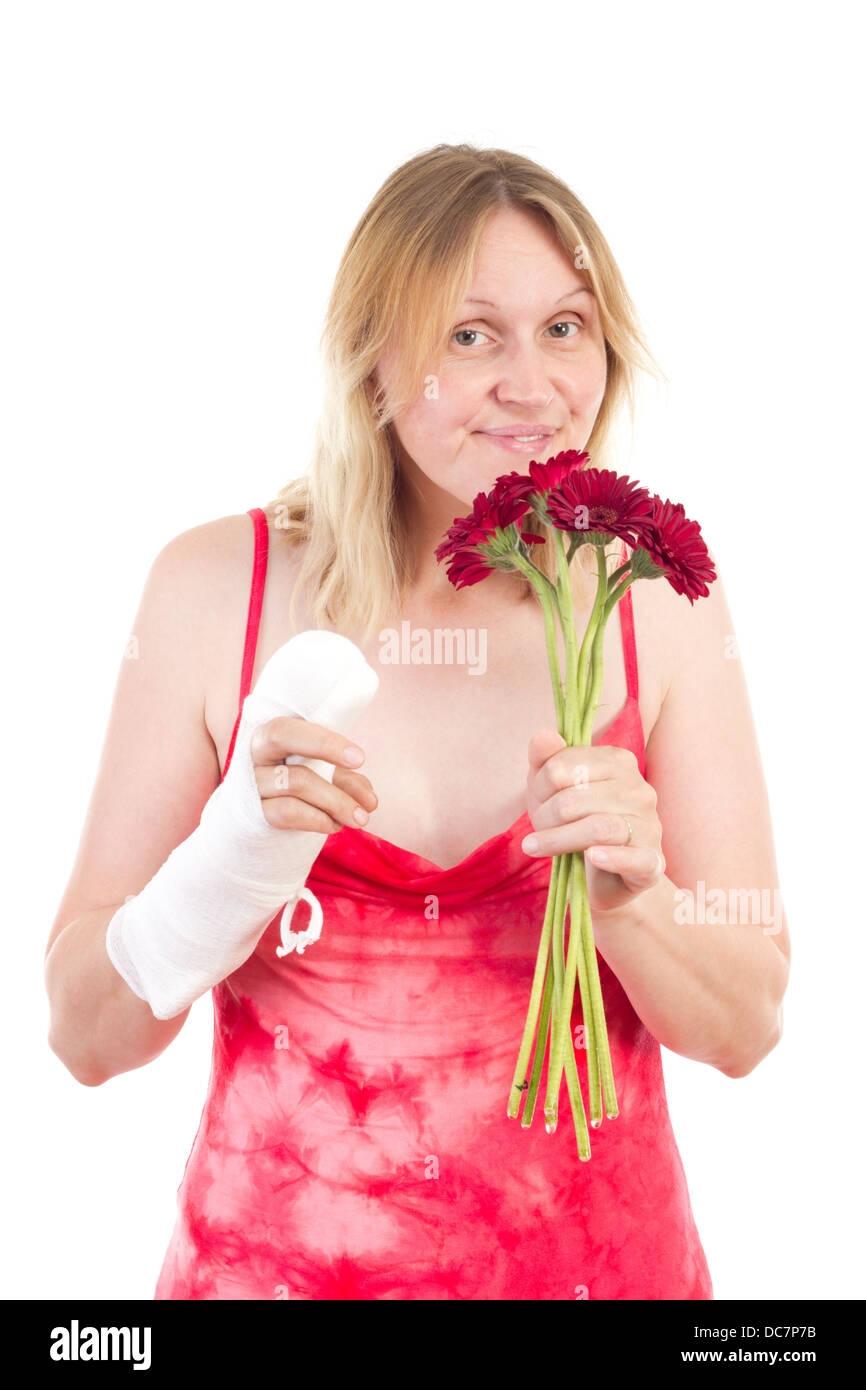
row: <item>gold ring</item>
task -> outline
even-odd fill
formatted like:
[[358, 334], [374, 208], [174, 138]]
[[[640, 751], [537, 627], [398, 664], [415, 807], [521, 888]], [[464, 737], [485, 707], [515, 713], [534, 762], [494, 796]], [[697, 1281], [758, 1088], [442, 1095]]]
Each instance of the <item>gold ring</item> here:
[[632, 828], [631, 823], [628, 817], [623, 814], [623, 818], [625, 821], [628, 828], [628, 836], [625, 845], [631, 844], [632, 836]]

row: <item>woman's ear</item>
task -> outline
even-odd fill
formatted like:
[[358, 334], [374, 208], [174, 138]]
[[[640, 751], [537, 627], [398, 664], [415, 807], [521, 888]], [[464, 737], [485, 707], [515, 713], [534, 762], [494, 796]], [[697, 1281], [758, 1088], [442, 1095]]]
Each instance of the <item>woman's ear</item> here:
[[364, 387], [370, 406], [372, 412], [376, 417], [382, 414], [383, 395], [377, 374], [377, 369], [374, 369], [370, 374], [364, 383]]

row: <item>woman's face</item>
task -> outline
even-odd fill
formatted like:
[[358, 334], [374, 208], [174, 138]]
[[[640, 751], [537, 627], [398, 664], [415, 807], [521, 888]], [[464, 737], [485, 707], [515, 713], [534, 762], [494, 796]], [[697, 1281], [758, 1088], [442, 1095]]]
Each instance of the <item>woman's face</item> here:
[[[491, 216], [480, 247], [473, 284], [455, 322], [444, 360], [430, 364], [420, 396], [391, 424], [401, 465], [428, 496], [425, 480], [470, 507], [478, 491], [488, 491], [498, 475], [514, 470], [525, 472], [531, 459], [543, 461], [565, 449], [584, 449], [601, 404], [606, 383], [606, 355], [597, 307], [586, 276], [569, 261], [551, 235], [524, 212], [507, 208]], [[390, 355], [385, 353], [375, 372], [387, 395]], [[540, 433], [544, 437], [522, 444], [513, 436]]]

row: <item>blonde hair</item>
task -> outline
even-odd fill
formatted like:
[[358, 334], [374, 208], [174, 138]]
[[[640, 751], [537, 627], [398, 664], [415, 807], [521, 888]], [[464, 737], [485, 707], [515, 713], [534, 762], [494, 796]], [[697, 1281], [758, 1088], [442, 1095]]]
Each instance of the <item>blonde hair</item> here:
[[[306, 542], [290, 601], [291, 622], [299, 586], [310, 590], [315, 621], [366, 640], [398, 612], [414, 565], [411, 535], [407, 532], [400, 472], [391, 439], [391, 422], [423, 388], [425, 366], [445, 354], [458, 310], [471, 286], [477, 252], [488, 218], [500, 208], [522, 209], [551, 231], [569, 259], [584, 272], [596, 298], [605, 345], [607, 377], [604, 395], [586, 448], [593, 467], [610, 467], [613, 428], [625, 404], [633, 426], [637, 370], [663, 377], [646, 344], [624, 281], [598, 225], [570, 189], [553, 173], [524, 156], [504, 150], [440, 144], [399, 166], [379, 189], [351, 235], [335, 276], [321, 340], [324, 393], [309, 471], [286, 484], [266, 507], [275, 529], [292, 542]], [[547, 544], [531, 546], [533, 562], [551, 578], [555, 578], [554, 530], [533, 516], [530, 529], [544, 536]], [[374, 387], [372, 374], [384, 349], [396, 344], [394, 373], [387, 401]], [[572, 563], [576, 596], [588, 582], [588, 566]], [[583, 545], [575, 558], [594, 562], [594, 549]], [[515, 572], [514, 583], [532, 594], [530, 582]]]

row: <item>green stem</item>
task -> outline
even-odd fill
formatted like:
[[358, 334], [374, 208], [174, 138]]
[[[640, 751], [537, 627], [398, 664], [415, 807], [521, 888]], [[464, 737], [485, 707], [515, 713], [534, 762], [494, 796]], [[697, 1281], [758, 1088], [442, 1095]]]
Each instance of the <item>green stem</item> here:
[[569, 896], [570, 900], [570, 924], [568, 954], [563, 991], [564, 1001], [559, 1029], [552, 1039], [549, 1069], [549, 1083], [558, 1093], [566, 1052], [566, 1040], [571, 1041], [571, 1002], [574, 996], [575, 978], [579, 973], [582, 1012], [586, 1041], [591, 1118], [594, 1127], [601, 1123], [601, 1096], [599, 1086], [598, 1065], [596, 1061], [598, 1024], [596, 1007], [592, 996], [591, 977], [587, 972], [584, 945], [584, 923], [588, 909], [582, 853], [569, 854], [570, 866]]
[[[571, 1029], [575, 976], [579, 981], [586, 1043], [591, 1122], [595, 1128], [602, 1123], [602, 1095], [609, 1119], [618, 1113], [582, 851], [552, 856], [551, 877], [527, 1017], [507, 1112], [515, 1118], [525, 1091], [526, 1099], [521, 1124], [528, 1127], [532, 1120], [546, 1050], [549, 1055], [544, 1111], [547, 1132], [556, 1130], [559, 1093], [564, 1066], [580, 1159], [590, 1158], [589, 1133], [580, 1089]], [[611, 611], [633, 581], [627, 561], [608, 578], [605, 545], [597, 544], [598, 586], [590, 618], [579, 649], [575, 627], [569, 563], [577, 547], [573, 536], [566, 555], [563, 532], [554, 532], [557, 567], [556, 585], [519, 551], [513, 555], [515, 566], [532, 584], [542, 606], [558, 729], [569, 746], [589, 743], [602, 686], [604, 632]], [[559, 664], [556, 630], [557, 617], [564, 638], [566, 661], [564, 689]], [[566, 909], [570, 914], [568, 955], [565, 959], [564, 924]], [[535, 1037], [531, 1078], [525, 1077]]]
[[[553, 965], [553, 977], [550, 1026], [552, 1046], [558, 1032], [563, 996], [564, 952], [563, 936], [565, 915], [568, 904], [568, 873], [567, 856], [555, 856], [563, 861], [558, 876], [552, 935]], [[545, 1124], [548, 1134], [556, 1131], [558, 1117], [558, 1086], [554, 1089], [552, 1085], [549, 1064], [547, 1086], [544, 1106]]]
[[[582, 854], [574, 857], [580, 859], [577, 890], [585, 907], [582, 916], [582, 935], [585, 965], [589, 980], [590, 1010], [594, 1025], [594, 1059], [587, 1048], [588, 1066], [599, 1072], [607, 1117], [611, 1119], [618, 1117], [618, 1110], [599, 973], [586, 885], [585, 867]], [[601, 1123], [600, 1106], [597, 1116], [591, 1108], [592, 1122], [595, 1127]]]
[[[602, 1089], [599, 1075], [605, 1070], [599, 1058], [599, 1046], [602, 1035], [599, 1026], [600, 982], [597, 989], [586, 946], [586, 933], [591, 934], [591, 916], [588, 903], [583, 852], [571, 854], [569, 882], [570, 920], [568, 956], [559, 1023], [552, 1036], [548, 1088], [559, 1090], [566, 1043], [565, 1028], [571, 1043], [570, 1018], [576, 974], [579, 980], [582, 1014], [585, 1034], [591, 1122], [595, 1128], [602, 1123]], [[593, 718], [587, 718], [587, 711], [595, 712], [601, 687], [605, 601], [607, 590], [606, 548], [601, 544], [596, 546], [598, 583], [595, 600], [581, 648], [570, 728], [569, 744], [586, 745], [590, 743]]]
[[608, 589], [609, 593], [612, 589], [630, 569], [631, 559], [629, 558], [620, 566], [609, 575], [607, 581]]
[[612, 591], [608, 593], [605, 604], [605, 621], [615, 606], [623, 596], [627, 590], [635, 580], [635, 576], [629, 574], [625, 581]]
[[[557, 898], [557, 911], [553, 921], [553, 1013], [550, 1025], [550, 1053], [545, 1100], [545, 1124], [550, 1134], [556, 1129], [557, 1104], [566, 1048], [566, 1031], [571, 1049], [571, 1009], [574, 997], [574, 978], [581, 941], [581, 907], [568, 891], [567, 897], [579, 907], [576, 917], [572, 907], [569, 940], [569, 959], [564, 960], [564, 915], [568, 901], [563, 901], [561, 909]], [[573, 747], [582, 715], [582, 693], [592, 634], [584, 635], [584, 646], [579, 654], [574, 623], [574, 608], [569, 567], [562, 532], [556, 530], [557, 602], [566, 650], [566, 743]], [[603, 583], [607, 574], [602, 545], [599, 561], [599, 584], [593, 612], [597, 624], [603, 608]], [[576, 1107], [570, 1077], [577, 1077], [577, 1069], [569, 1069], [571, 1106]], [[568, 878], [573, 877], [573, 856], [569, 856]], [[584, 668], [581, 672], [581, 658], [585, 651]]]
[[580, 941], [580, 918], [575, 921], [573, 892], [574, 876], [574, 853], [567, 854], [568, 894], [571, 907], [568, 952], [565, 964], [564, 979], [560, 991], [560, 1006], [551, 1035], [550, 1056], [548, 1070], [546, 1112], [550, 1104], [551, 1097], [557, 1097], [560, 1089], [565, 1052], [565, 1033], [570, 1036], [571, 1018], [571, 1004], [573, 1000], [577, 958], [577, 948]]
[[[531, 1126], [535, 1104], [548, 1038], [553, 985], [553, 967], [552, 958], [548, 956], [547, 971], [543, 996], [533, 1065], [521, 1118], [521, 1126], [527, 1127]], [[558, 856], [552, 873], [558, 878], [561, 860]]]
[[579, 1158], [584, 1161], [591, 1157], [590, 1140], [579, 1082], [571, 1034], [569, 1029], [569, 1042], [565, 1056], [565, 1068], [577, 1141]]
[[563, 736], [569, 746], [574, 744], [576, 721], [579, 717], [581, 703], [580, 692], [580, 655], [574, 621], [574, 610], [569, 567], [565, 555], [563, 532], [556, 530], [555, 539], [558, 578], [557, 587], [557, 605], [566, 653], [565, 699], [566, 703], [566, 716]]
[[598, 581], [595, 599], [581, 646], [578, 666], [576, 698], [577, 716], [577, 725], [571, 732], [571, 736], [568, 741], [572, 744], [589, 742], [582, 735], [581, 728], [583, 721], [583, 702], [587, 687], [588, 673], [597, 630], [602, 621], [607, 590], [606, 567], [606, 554], [604, 546], [595, 546], [598, 566]]
[[[552, 962], [549, 962], [547, 979], [539, 1027], [539, 1038], [532, 1073], [520, 1125], [527, 1128], [531, 1125], [543, 1062], [548, 1039], [548, 1025], [553, 984]], [[590, 1142], [573, 1047], [566, 1049], [565, 1064], [567, 1084], [577, 1140], [579, 1158], [586, 1161], [591, 1155]]]
[[551, 681], [553, 689], [558, 730], [564, 736], [565, 705], [560, 669], [556, 625], [556, 590], [549, 579], [531, 562], [516, 552], [513, 557], [517, 569], [524, 574], [534, 588], [542, 608], [545, 628], [545, 635]]
[[[582, 920], [585, 968], [588, 979], [588, 993], [589, 1011], [584, 1006], [584, 1018], [590, 1012], [594, 1025], [594, 1040], [607, 1118], [614, 1118], [618, 1113], [596, 950], [588, 901], [584, 857], [581, 852], [579, 871], [580, 891], [586, 907]], [[603, 682], [603, 658], [605, 630], [609, 613], [606, 602], [604, 619], [598, 626], [593, 644], [592, 659], [592, 676], [585, 707], [581, 729], [581, 740], [585, 743], [590, 740]], [[592, 1124], [601, 1123], [601, 1111], [591, 1106]], [[588, 1049], [588, 1061], [593, 1064]]]
[[[548, 993], [544, 975], [549, 974], [548, 957], [553, 919], [556, 907], [559, 875], [557, 869], [557, 859], [553, 860], [546, 910], [535, 967], [528, 1010], [508, 1102], [507, 1115], [512, 1118], [517, 1118], [523, 1092], [526, 1088], [526, 1076], [541, 1002], [542, 986], [547, 999]], [[539, 1044], [543, 1053], [544, 1049], [543, 1032], [539, 1028]], [[546, 1019], [543, 1027], [546, 1031]]]
[[[546, 982], [551, 933], [554, 925], [558, 901], [559, 877], [556, 858], [552, 862], [547, 904], [537, 955], [528, 1009], [507, 1109], [508, 1116], [514, 1118], [518, 1115], [523, 1091], [526, 1087], [526, 1073], [536, 1031], [543, 988], [549, 1001]], [[555, 610], [556, 591], [550, 580], [517, 551], [513, 557], [516, 566], [532, 584], [541, 604], [544, 617], [546, 643], [555, 703], [558, 730], [564, 734], [566, 712], [559, 665]], [[540, 1038], [542, 1054], [545, 1046]]]
[[[560, 1021], [559, 1057], [564, 1056], [566, 1083], [573, 1115], [579, 1153], [585, 1140], [588, 1157], [588, 1132], [586, 1128], [586, 1120], [575, 1061], [571, 1019], [573, 1011], [574, 983], [572, 979], [570, 986], [566, 985], [563, 990], [563, 1004]], [[563, 871], [567, 881], [572, 872], [572, 862], [575, 856], [571, 854], [566, 857], [569, 863]], [[595, 1109], [600, 1110], [600, 1097], [593, 1095], [592, 1102]], [[577, 951], [578, 969], [582, 958], [582, 950], [580, 944]], [[558, 1095], [560, 1082], [558, 1077], [555, 1084]], [[551, 1037], [551, 1058], [553, 1053], [553, 1037]], [[569, 890], [569, 896], [573, 902], [573, 896]], [[572, 943], [569, 936], [569, 948]], [[583, 982], [581, 989], [583, 995]]]
[[582, 711], [579, 732], [579, 740], [583, 745], [591, 744], [592, 730], [603, 684], [604, 654], [604, 645], [606, 626], [609, 615], [605, 607], [603, 617], [597, 626], [593, 637], [590, 679], [584, 693], [584, 703]]
[[[618, 1113], [587, 890], [584, 857], [582, 851], [570, 855], [569, 893], [571, 921], [568, 958], [557, 1024], [552, 1033], [551, 1056], [548, 1077], [548, 1107], [551, 1093], [559, 1090], [565, 1045], [564, 1026], [570, 1028], [570, 1004], [573, 998], [575, 974], [579, 975], [582, 1011], [586, 1036], [591, 1123], [597, 1127], [602, 1121], [602, 1093], [609, 1119]], [[574, 704], [569, 701], [570, 689], [566, 694], [571, 744], [589, 744], [603, 681], [603, 656], [606, 621], [609, 614], [607, 603], [608, 584], [605, 547], [598, 544], [596, 551], [598, 562], [598, 587], [595, 601], [582, 645]], [[588, 667], [589, 673], [588, 689], [584, 689]]]
[[[563, 736], [568, 744], [573, 741], [571, 731], [579, 715], [579, 693], [577, 685], [578, 650], [574, 622], [570, 572], [566, 558], [563, 533], [557, 529], [554, 534], [557, 566], [557, 603], [566, 651], [565, 707]], [[565, 1026], [569, 1027], [570, 1009], [565, 1008], [565, 998], [563, 994], [564, 960], [564, 920], [567, 903], [567, 873], [562, 873], [552, 928], [552, 943], [554, 971], [551, 1028], [551, 1044], [559, 1049], [555, 1055], [561, 1056], [558, 1042], [565, 1013]], [[561, 1078], [561, 1063], [558, 1072], [549, 1065], [544, 1107], [546, 1129], [551, 1133], [555, 1131], [557, 1119], [559, 1082]]]
[[[579, 934], [579, 944], [577, 956], [577, 968], [585, 1039], [591, 1123], [596, 1128], [602, 1123], [602, 1099], [599, 1076], [597, 1031], [585, 945], [587, 919], [591, 920], [585, 882], [585, 869], [582, 876], [583, 886], [572, 900], [572, 917]], [[583, 852], [577, 852], [574, 857], [580, 859], [580, 867], [584, 868]]]
[[540, 584], [542, 588], [546, 589], [552, 599], [555, 599], [557, 591], [556, 585], [550, 579], [547, 574], [532, 562], [530, 554], [528, 550], [517, 550], [512, 557], [516, 565], [527, 577]]

